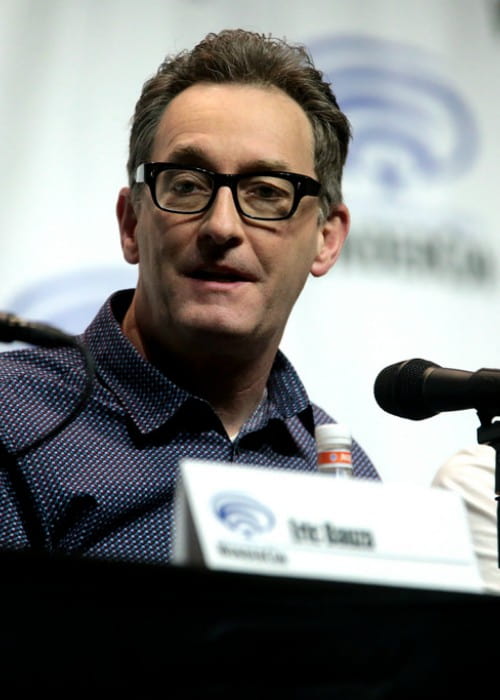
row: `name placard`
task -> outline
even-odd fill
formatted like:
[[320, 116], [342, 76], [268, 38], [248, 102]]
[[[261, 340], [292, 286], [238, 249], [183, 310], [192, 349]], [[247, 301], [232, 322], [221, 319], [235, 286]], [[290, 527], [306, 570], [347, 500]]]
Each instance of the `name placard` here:
[[180, 462], [180, 474], [175, 503], [176, 515], [174, 563], [203, 565], [208, 568], [275, 575], [374, 583], [472, 592], [481, 592], [483, 588], [474, 553], [464, 504], [457, 494], [436, 488], [402, 484], [340, 479], [321, 473], [306, 473], [187, 459]]

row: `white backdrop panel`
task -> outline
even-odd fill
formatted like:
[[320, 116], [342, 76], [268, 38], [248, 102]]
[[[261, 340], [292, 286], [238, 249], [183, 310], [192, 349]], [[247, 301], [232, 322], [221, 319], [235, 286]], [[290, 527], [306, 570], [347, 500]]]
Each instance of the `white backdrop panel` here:
[[1, 230], [0, 307], [33, 319], [49, 321], [73, 332], [81, 330], [111, 290], [135, 284], [136, 271], [122, 262], [114, 210], [117, 192], [124, 183], [129, 121], [141, 86], [168, 53], [190, 46], [208, 32], [236, 26], [270, 33], [309, 45], [319, 67], [326, 72], [353, 124], [354, 136], [343, 193], [352, 213], [352, 229], [343, 259], [324, 280], [311, 279], [293, 314], [282, 346], [303, 376], [311, 397], [339, 419], [347, 422], [374, 460], [384, 479], [428, 484], [441, 461], [458, 448], [475, 442], [478, 420], [474, 411], [448, 414], [415, 423], [384, 414], [373, 398], [373, 381], [382, 367], [406, 358], [421, 357], [452, 368], [500, 367], [498, 259], [500, 254], [497, 181], [500, 146], [497, 130], [500, 95], [500, 36], [494, 2], [473, 0], [323, 0], [238, 3], [224, 0], [3, 0], [0, 9]]

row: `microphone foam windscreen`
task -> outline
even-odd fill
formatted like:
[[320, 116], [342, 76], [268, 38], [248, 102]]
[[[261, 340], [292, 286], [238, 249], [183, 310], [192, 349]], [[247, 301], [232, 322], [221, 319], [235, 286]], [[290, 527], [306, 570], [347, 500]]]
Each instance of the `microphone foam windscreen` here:
[[416, 358], [391, 365], [382, 370], [377, 377], [374, 386], [375, 399], [382, 409], [394, 415], [415, 420], [420, 420], [437, 414], [427, 406], [423, 393], [426, 369], [440, 367], [434, 363], [420, 358]]

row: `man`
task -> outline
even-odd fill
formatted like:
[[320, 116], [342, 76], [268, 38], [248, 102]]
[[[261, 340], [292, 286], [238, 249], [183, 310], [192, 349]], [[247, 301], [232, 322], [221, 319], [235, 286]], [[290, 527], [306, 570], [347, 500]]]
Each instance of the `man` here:
[[[139, 266], [137, 289], [117, 293], [105, 304], [83, 337], [96, 365], [92, 394], [75, 417], [61, 425], [81, 395], [86, 378], [74, 349], [30, 349], [2, 355], [0, 365], [0, 439], [4, 449], [0, 545], [156, 562], [168, 562], [173, 538], [172, 507], [179, 459], [184, 457], [303, 470], [316, 469], [314, 427], [333, 419], [311, 403], [293, 368], [278, 349], [289, 314], [309, 275], [325, 276], [337, 259], [349, 229], [349, 213], [341, 198], [341, 177], [350, 135], [349, 125], [322, 75], [314, 68], [305, 49], [253, 33], [237, 30], [208, 36], [193, 50], [167, 59], [145, 86], [137, 103], [130, 137], [129, 186], [119, 192], [117, 211], [123, 254], [128, 262]], [[378, 479], [377, 472], [356, 442], [353, 450], [354, 476]]]

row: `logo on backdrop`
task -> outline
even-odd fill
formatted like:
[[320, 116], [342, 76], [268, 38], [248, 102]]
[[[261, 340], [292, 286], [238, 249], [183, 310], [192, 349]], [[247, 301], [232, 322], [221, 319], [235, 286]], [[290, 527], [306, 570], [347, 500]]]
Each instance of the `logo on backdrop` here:
[[137, 271], [135, 267], [125, 265], [121, 267], [92, 268], [76, 270], [31, 284], [23, 289], [8, 301], [5, 309], [30, 320], [48, 323], [67, 332], [76, 334], [83, 331], [110, 294], [117, 290], [135, 286]]
[[218, 494], [213, 498], [212, 503], [213, 510], [217, 518], [229, 529], [245, 536], [249, 538], [254, 535], [269, 531], [275, 526], [275, 518], [272, 512], [265, 506], [261, 503], [241, 493], [224, 492]]
[[484, 283], [495, 279], [494, 256], [484, 242], [484, 227], [479, 213], [463, 203], [454, 187], [476, 167], [481, 154], [481, 142], [479, 129], [472, 105], [443, 57], [414, 46], [373, 37], [335, 35], [308, 43], [316, 63], [323, 71], [352, 125], [353, 135], [344, 177], [344, 197], [356, 216], [339, 265], [401, 274], [406, 280], [409, 273], [426, 274], [442, 281]]

